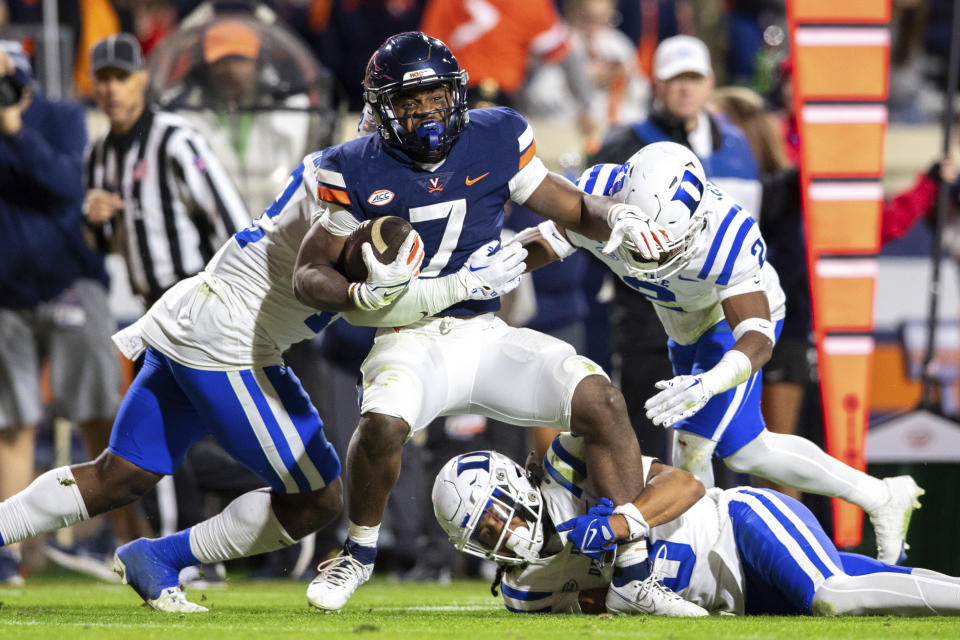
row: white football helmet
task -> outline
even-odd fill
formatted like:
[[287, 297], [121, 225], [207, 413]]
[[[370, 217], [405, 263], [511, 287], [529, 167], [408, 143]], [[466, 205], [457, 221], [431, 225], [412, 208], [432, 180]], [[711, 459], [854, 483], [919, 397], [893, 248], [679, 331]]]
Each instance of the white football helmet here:
[[706, 221], [705, 212], [701, 206], [706, 185], [705, 173], [699, 160], [686, 146], [671, 142], [658, 142], [646, 146], [632, 156], [621, 168], [621, 174], [616, 181], [623, 184], [616, 197], [627, 204], [635, 205], [672, 234], [672, 240], [658, 262], [641, 262], [627, 247], [621, 246], [618, 253], [633, 275], [647, 279], [666, 279], [685, 266], [697, 249]]
[[[522, 467], [506, 456], [493, 451], [477, 451], [458, 456], [448, 461], [436, 477], [432, 492], [435, 516], [457, 549], [472, 555], [504, 564], [519, 564], [537, 562], [544, 540], [542, 521], [543, 503], [540, 490], [531, 483]], [[522, 523], [511, 527], [516, 516]]]

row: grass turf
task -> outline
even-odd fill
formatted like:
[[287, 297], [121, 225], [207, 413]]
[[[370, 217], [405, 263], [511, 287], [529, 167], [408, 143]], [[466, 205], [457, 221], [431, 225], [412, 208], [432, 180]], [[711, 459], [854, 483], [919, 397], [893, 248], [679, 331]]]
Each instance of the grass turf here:
[[522, 640], [541, 638], [655, 638], [666, 640], [689, 638], [716, 640], [739, 638], [826, 638], [833, 640], [876, 638], [960, 638], [960, 618], [905, 619], [889, 617], [822, 619], [799, 617], [712, 617], [707, 619], [685, 620], [645, 617], [519, 615], [509, 613], [489, 594], [488, 584], [480, 581], [456, 581], [450, 586], [391, 582], [377, 578], [358, 591], [340, 614], [323, 614], [307, 607], [304, 595], [305, 584], [289, 581], [232, 581], [227, 589], [192, 590], [189, 597], [211, 608], [211, 613], [182, 616], [159, 613], [146, 608], [130, 588], [71, 578], [38, 577], [23, 588], [0, 587], [0, 637], [4, 640], [34, 639], [79, 640], [84, 638], [152, 640], [176, 638], [230, 640], [312, 637], [331, 638], [477, 639]]

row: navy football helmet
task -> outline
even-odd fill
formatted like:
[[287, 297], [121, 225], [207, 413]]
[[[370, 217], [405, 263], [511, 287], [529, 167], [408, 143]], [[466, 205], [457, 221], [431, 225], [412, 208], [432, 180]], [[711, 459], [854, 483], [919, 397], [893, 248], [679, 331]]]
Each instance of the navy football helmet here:
[[[379, 134], [386, 143], [420, 162], [438, 162], [445, 157], [468, 121], [466, 93], [468, 77], [449, 49], [442, 41], [419, 32], [404, 32], [388, 38], [377, 50], [368, 62], [364, 82], [364, 100], [371, 108], [377, 123]], [[442, 122], [427, 121], [412, 131], [408, 131], [404, 122], [397, 117], [392, 98], [399, 92], [420, 88], [428, 88], [439, 83], [447, 89], [449, 104], [444, 110]]]

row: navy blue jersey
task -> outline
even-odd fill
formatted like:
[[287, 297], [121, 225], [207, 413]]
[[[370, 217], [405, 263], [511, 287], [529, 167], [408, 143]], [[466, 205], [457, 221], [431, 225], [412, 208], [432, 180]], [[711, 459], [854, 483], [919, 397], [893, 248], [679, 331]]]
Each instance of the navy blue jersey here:
[[[389, 215], [406, 218], [421, 236], [426, 254], [420, 277], [436, 277], [451, 274], [461, 268], [473, 251], [491, 241], [499, 239], [504, 219], [504, 204], [514, 190], [514, 200], [524, 201], [532, 190], [530, 180], [541, 181], [545, 171], [536, 156], [532, 130], [522, 116], [511, 109], [499, 107], [469, 111], [470, 121], [442, 164], [432, 172], [422, 168], [384, 143], [379, 135], [371, 135], [338, 145], [312, 155], [317, 177], [317, 198], [346, 209], [359, 221]], [[483, 301], [466, 301], [450, 307], [438, 315], [469, 315], [499, 310], [499, 299]]]

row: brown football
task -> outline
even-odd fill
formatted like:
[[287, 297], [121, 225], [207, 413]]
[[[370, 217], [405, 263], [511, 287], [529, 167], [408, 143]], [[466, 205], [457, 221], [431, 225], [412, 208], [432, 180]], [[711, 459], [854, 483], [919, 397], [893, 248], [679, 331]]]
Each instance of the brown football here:
[[363, 260], [361, 248], [363, 243], [369, 242], [378, 261], [387, 265], [395, 259], [400, 248], [412, 228], [408, 220], [395, 216], [385, 216], [366, 220], [347, 238], [343, 251], [343, 272], [349, 282], [364, 282], [368, 275], [368, 270]]

